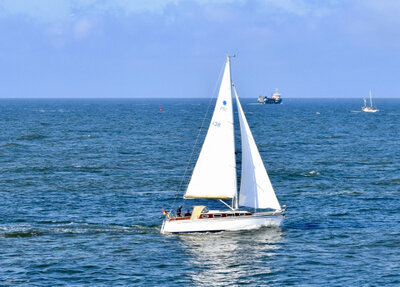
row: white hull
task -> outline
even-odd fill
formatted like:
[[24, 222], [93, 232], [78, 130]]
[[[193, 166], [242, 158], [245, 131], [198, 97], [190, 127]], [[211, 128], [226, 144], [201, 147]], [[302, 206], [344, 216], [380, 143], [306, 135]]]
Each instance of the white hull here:
[[374, 113], [378, 111], [379, 110], [373, 109], [365, 109], [363, 108], [362, 110], [363, 112]]
[[282, 212], [260, 212], [248, 216], [232, 217], [219, 218], [201, 219], [173, 220], [165, 219], [161, 228], [161, 233], [181, 233], [204, 232], [210, 232], [242, 230], [255, 229], [265, 226], [279, 226], [283, 218]]

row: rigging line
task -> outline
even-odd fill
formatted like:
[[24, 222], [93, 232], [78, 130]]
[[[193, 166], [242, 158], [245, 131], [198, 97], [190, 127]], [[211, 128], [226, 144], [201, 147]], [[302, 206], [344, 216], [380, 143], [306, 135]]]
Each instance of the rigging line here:
[[230, 204], [228, 204], [221, 199], [218, 200], [230, 209], [230, 210], [234, 211], [234, 208], [230, 206], [228, 205]]
[[[184, 171], [184, 173], [181, 180], [174, 200], [172, 206], [174, 206], [179, 193], [181, 192], [181, 189], [188, 170], [190, 164], [196, 147], [201, 133], [211, 105], [213, 99], [214, 99], [216, 91], [219, 85], [218, 84], [220, 83], [223, 72], [224, 71], [225, 63], [221, 67], [220, 72], [217, 81], [214, 88], [210, 99], [209, 100], [207, 109], [205, 115], [203, 119], [198, 133], [190, 156]], [[170, 211], [171, 213], [172, 211], [172, 207]]]

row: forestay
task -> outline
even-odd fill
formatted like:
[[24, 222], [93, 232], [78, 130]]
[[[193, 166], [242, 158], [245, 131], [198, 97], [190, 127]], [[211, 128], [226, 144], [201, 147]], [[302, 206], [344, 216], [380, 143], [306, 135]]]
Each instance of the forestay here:
[[281, 208], [272, 186], [266, 170], [255, 142], [238, 98], [235, 87], [233, 87], [234, 92], [237, 103], [241, 135], [242, 149], [242, 158], [241, 181], [239, 201], [239, 205], [256, 208], [270, 208], [280, 210]]
[[187, 189], [184, 198], [235, 198], [237, 191], [236, 169], [234, 139], [231, 78], [230, 73], [230, 62], [228, 57], [225, 67], [216, 104], [209, 128], [203, 145]]

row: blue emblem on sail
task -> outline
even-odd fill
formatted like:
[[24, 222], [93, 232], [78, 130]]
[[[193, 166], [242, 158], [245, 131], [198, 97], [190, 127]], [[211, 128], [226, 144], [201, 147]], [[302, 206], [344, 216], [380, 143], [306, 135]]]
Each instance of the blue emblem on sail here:
[[225, 101], [223, 101], [223, 105], [226, 105], [228, 103]]

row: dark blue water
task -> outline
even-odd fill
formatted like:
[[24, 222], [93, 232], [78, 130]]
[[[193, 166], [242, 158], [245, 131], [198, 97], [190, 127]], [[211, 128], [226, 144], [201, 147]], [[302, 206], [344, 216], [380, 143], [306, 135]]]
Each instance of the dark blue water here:
[[182, 192], [177, 192], [208, 104], [207, 100], [2, 100], [0, 106], [0, 286], [51, 286], [68, 285], [125, 286], [129, 285], [150, 286], [400, 286], [400, 100], [375, 100], [380, 112], [373, 114], [360, 113], [362, 100], [307, 100], [285, 99], [283, 105], [254, 105], [244, 99], [243, 107], [280, 202], [288, 206], [287, 216], [281, 228], [266, 228], [252, 231], [176, 236], [161, 236], [159, 230], [163, 219], [161, 208], [175, 208], [179, 203], [189, 207], [197, 202], [182, 200]]

